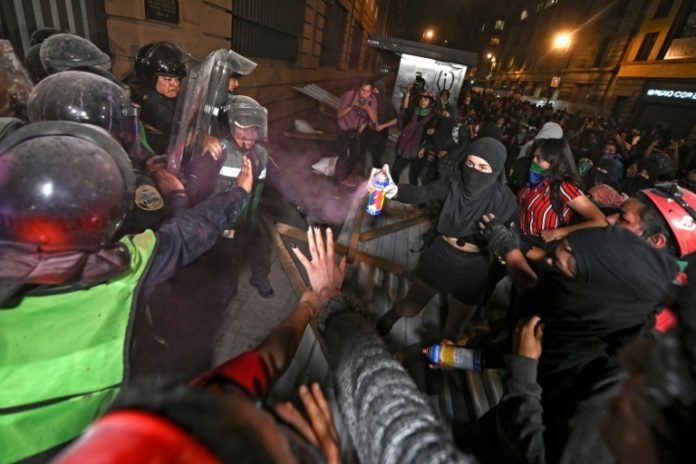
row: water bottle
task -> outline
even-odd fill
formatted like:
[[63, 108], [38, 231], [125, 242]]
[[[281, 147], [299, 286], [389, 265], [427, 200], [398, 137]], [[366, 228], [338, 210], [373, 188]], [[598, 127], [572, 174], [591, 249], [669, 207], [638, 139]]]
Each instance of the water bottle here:
[[381, 171], [376, 174], [368, 189], [368, 194], [367, 203], [365, 211], [369, 214], [375, 216], [379, 215], [381, 213], [383, 206], [385, 197], [384, 190], [389, 184], [389, 178], [384, 171]]
[[468, 370], [480, 373], [483, 368], [481, 356], [481, 351], [451, 345], [441, 344], [434, 344], [423, 349], [422, 351], [433, 365], [440, 367], [445, 367]]

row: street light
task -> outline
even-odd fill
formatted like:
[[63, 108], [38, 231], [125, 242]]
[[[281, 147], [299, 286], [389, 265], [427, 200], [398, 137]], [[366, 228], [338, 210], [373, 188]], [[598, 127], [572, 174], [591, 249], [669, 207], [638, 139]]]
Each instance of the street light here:
[[[568, 51], [572, 43], [572, 33], [568, 32], [559, 32], [554, 37], [552, 43], [552, 51], [557, 50], [564, 54]], [[555, 88], [559, 88], [561, 83], [561, 74], [563, 69], [561, 67], [558, 72], [557, 78], [555, 75], [549, 84], [549, 91], [546, 105], [550, 102], [554, 87]]]
[[553, 49], [558, 50], [567, 51], [570, 46], [572, 42], [572, 34], [567, 32], [561, 32], [556, 35], [553, 40], [552, 47]]
[[433, 39], [434, 35], [434, 30], [432, 29], [426, 29], [422, 36], [423, 40], [427, 40], [429, 41]]

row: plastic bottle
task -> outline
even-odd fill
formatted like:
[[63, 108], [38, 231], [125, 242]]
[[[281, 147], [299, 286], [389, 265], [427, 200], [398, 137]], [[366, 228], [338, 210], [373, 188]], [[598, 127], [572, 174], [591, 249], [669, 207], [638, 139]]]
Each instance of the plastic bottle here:
[[375, 216], [381, 214], [385, 197], [384, 190], [389, 184], [389, 177], [382, 171], [378, 172], [368, 188], [369, 193], [368, 194], [367, 203], [365, 211], [369, 214]]
[[433, 345], [423, 348], [422, 352], [424, 353], [431, 363], [440, 367], [445, 367], [468, 370], [481, 373], [483, 366], [481, 352], [476, 350], [444, 344], [433, 344]]

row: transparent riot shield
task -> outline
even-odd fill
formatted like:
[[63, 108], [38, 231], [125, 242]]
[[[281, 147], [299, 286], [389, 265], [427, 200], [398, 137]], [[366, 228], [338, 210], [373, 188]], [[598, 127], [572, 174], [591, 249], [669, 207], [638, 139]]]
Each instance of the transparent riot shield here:
[[167, 151], [168, 161], [168, 169], [177, 175], [195, 156], [202, 156], [202, 149], [206, 136], [210, 135], [215, 126], [218, 115], [228, 96], [228, 85], [230, 77], [249, 74], [257, 64], [231, 50], [221, 49], [211, 53], [202, 63], [192, 69], [183, 81], [177, 104], [169, 146]]
[[8, 40], [0, 40], [0, 117], [13, 117], [22, 119], [26, 119], [26, 104], [33, 87], [32, 82], [27, 72], [16, 55], [11, 44]]

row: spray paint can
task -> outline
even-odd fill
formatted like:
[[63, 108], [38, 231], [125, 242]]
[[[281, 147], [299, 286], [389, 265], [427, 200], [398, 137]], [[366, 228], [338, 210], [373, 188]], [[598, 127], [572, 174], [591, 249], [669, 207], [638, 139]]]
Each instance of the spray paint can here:
[[481, 351], [451, 345], [441, 344], [434, 344], [427, 347], [422, 350], [431, 363], [437, 366], [462, 369], [481, 373], [483, 367], [481, 355]]
[[389, 178], [384, 171], [380, 171], [375, 177], [368, 188], [368, 194], [367, 203], [365, 211], [369, 214], [375, 216], [381, 214], [385, 197], [384, 190], [389, 184]]

